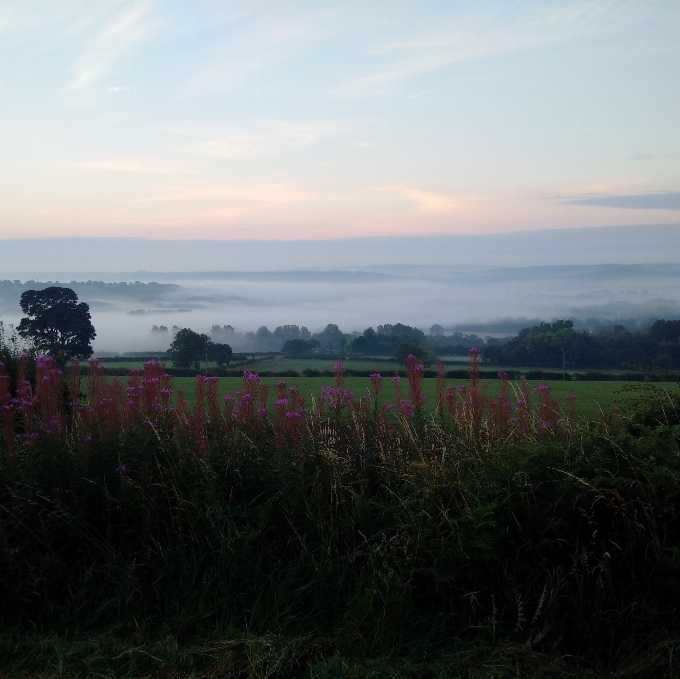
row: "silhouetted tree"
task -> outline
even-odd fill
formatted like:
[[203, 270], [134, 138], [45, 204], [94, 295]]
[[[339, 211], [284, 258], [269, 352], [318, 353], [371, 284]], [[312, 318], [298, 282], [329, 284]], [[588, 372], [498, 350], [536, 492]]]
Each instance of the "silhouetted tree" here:
[[308, 352], [317, 347], [319, 343], [316, 340], [310, 339], [311, 340], [297, 339], [286, 340], [281, 351], [285, 354], [293, 356], [299, 356]]
[[17, 332], [23, 337], [31, 340], [38, 349], [62, 360], [68, 357], [88, 358], [92, 355], [93, 349], [90, 343], [97, 335], [92, 324], [88, 304], [79, 301], [76, 293], [70, 288], [52, 286], [41, 290], [28, 290], [22, 293], [20, 303], [22, 311], [26, 314], [17, 327]]
[[188, 368], [204, 359], [211, 343], [210, 339], [207, 335], [198, 333], [188, 328], [184, 328], [177, 331], [170, 347], [170, 351], [172, 355], [174, 366], [179, 367]]
[[215, 361], [220, 366], [226, 363], [228, 366], [232, 356], [232, 349], [230, 345], [223, 343], [216, 343], [210, 342], [207, 349], [208, 353], [208, 358]]

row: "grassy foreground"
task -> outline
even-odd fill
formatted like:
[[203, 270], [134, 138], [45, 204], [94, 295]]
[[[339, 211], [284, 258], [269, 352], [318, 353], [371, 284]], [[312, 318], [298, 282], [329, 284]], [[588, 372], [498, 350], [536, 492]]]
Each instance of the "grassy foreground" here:
[[344, 398], [300, 418], [299, 394], [289, 392], [266, 418], [245, 406], [260, 395], [257, 381], [244, 382], [236, 410], [211, 409], [211, 381], [193, 410], [171, 410], [152, 372], [118, 403], [103, 378], [91, 378], [87, 404], [58, 406], [58, 375], [45, 363], [36, 380], [41, 398], [30, 401], [28, 387], [4, 415], [0, 470], [0, 675], [16, 677], [305, 677], [320, 679], [415, 677], [673, 677], [679, 674], [680, 546], [680, 401], [675, 395], [656, 389], [623, 417], [614, 415], [573, 427], [542, 426], [549, 414], [536, 409], [512, 426], [494, 416], [491, 404], [469, 397], [478, 406], [428, 412], [415, 401], [402, 414], [386, 417], [379, 405]]

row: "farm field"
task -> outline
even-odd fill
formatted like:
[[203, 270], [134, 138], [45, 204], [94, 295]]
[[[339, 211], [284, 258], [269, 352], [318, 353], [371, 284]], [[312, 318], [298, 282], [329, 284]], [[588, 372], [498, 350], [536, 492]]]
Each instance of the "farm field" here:
[[[604, 382], [555, 382], [549, 383], [554, 397], [563, 402], [566, 395], [572, 393], [577, 396], [576, 407], [577, 418], [599, 418], [602, 412], [607, 412], [618, 406], [622, 408], [631, 396], [638, 396], [651, 386], [646, 383]], [[320, 394], [322, 385], [333, 385], [333, 378], [300, 377], [283, 379], [289, 385], [297, 385], [309, 403]], [[193, 406], [195, 379], [190, 377], [180, 377], [173, 380], [175, 392], [182, 389], [188, 402]], [[362, 377], [346, 377], [344, 387], [353, 391], [356, 397], [368, 394], [369, 379]], [[219, 383], [221, 396], [230, 393], [235, 393], [242, 385], [241, 378], [222, 377]], [[427, 409], [433, 409], [435, 404], [435, 379], [427, 379], [423, 379], [423, 391], [429, 398]], [[389, 378], [384, 378], [379, 400], [383, 403], [394, 401], [394, 388]], [[261, 378], [261, 383], [270, 385], [268, 407], [272, 410], [276, 397], [276, 385], [280, 378]], [[678, 384], [668, 383], [661, 386], [650, 387], [658, 390], [664, 388], [673, 393], [678, 393]], [[492, 398], [497, 395], [498, 382], [492, 381], [488, 386], [487, 395]], [[465, 380], [448, 380], [446, 384], [460, 386], [468, 383]], [[406, 380], [402, 380], [402, 393], [406, 395], [408, 391]], [[541, 381], [529, 381], [533, 388], [540, 385]], [[514, 382], [514, 389], [519, 390], [520, 383]]]
[[[274, 359], [254, 363], [250, 369], [260, 372], [277, 372], [294, 371], [300, 373], [307, 369], [316, 370], [321, 372], [332, 371], [338, 358], [290, 358], [278, 356]], [[396, 361], [381, 361], [343, 359], [346, 370], [372, 370], [375, 365], [379, 366], [379, 371], [386, 374], [399, 370], [404, 370], [404, 365]]]
[[[244, 365], [233, 362], [228, 368], [232, 370], [249, 369], [259, 372], [274, 372], [281, 373], [291, 371], [301, 373], [305, 370], [315, 370], [321, 372], [332, 372], [337, 357], [315, 357], [292, 358], [281, 356], [276, 356]], [[371, 370], [376, 366], [383, 375], [390, 374], [396, 371], [404, 371], [405, 365], [393, 360], [386, 360], [384, 356], [363, 360], [350, 359], [343, 359], [346, 370], [364, 371]], [[480, 366], [481, 370], [495, 372], [503, 370], [519, 373], [540, 371], [542, 368], [487, 365], [482, 362]], [[130, 361], [113, 362], [109, 363], [104, 359], [101, 363], [113, 369], [123, 369], [130, 370], [143, 368], [143, 361], [131, 359]], [[462, 357], [441, 357], [442, 362], [446, 364], [448, 371], [467, 369], [468, 358]], [[567, 374], [589, 372], [591, 368], [568, 368]], [[627, 371], [611, 369], [603, 369], [596, 372], [608, 374], [620, 374]], [[208, 361], [208, 370], [214, 369], [218, 367], [215, 362]], [[545, 368], [545, 372], [561, 372], [556, 368]], [[201, 371], [205, 370], [205, 363], [201, 362]], [[434, 364], [427, 369], [434, 370]], [[171, 367], [172, 363], [168, 361], [167, 366]], [[87, 366], [87, 362], [83, 362], [82, 366]]]
[[[262, 372], [277, 372], [294, 371], [300, 373], [307, 369], [322, 371], [332, 371], [337, 358], [333, 357], [318, 357], [290, 358], [282, 356], [277, 357], [252, 364], [250, 369]], [[404, 364], [394, 360], [388, 360], [384, 357], [377, 357], [373, 359], [358, 360], [350, 358], [342, 359], [347, 370], [358, 370], [363, 371], [372, 370], [375, 365], [383, 375], [392, 372], [405, 370]], [[517, 373], [534, 372], [544, 370], [551, 373], [562, 373], [560, 368], [548, 368], [521, 366], [508, 366], [487, 364], [481, 361], [479, 366], [482, 371], [495, 373], [501, 370]], [[438, 359], [444, 363], [449, 371], [467, 370], [469, 356], [443, 356]], [[594, 370], [599, 373], [610, 374], [621, 374], [629, 371], [618, 369], [604, 369], [582, 368], [567, 368], [567, 375], [574, 373], [586, 373]], [[427, 370], [435, 370], [435, 364], [431, 363]], [[138, 368], [143, 364], [139, 363]]]
[[[280, 372], [293, 371], [301, 373], [306, 369], [322, 371], [332, 371], [337, 359], [328, 357], [320, 358], [289, 358], [281, 356], [275, 357], [241, 366], [237, 363], [232, 363], [228, 369], [243, 369], [247, 368], [261, 372]], [[347, 370], [371, 370], [376, 362], [383, 372], [400, 370], [404, 370], [404, 366], [396, 361], [387, 361], [383, 359], [378, 362], [367, 360], [363, 361], [349, 359], [344, 361]], [[132, 359], [128, 361], [124, 361], [107, 363], [104, 359], [102, 364], [114, 369], [142, 369], [144, 362]], [[208, 370], [218, 367], [215, 362], [208, 361]], [[205, 362], [201, 362], [201, 368], [205, 369]], [[465, 367], [466, 363], [461, 363], [459, 367]], [[87, 362], [83, 361], [82, 365], [87, 367]], [[168, 368], [172, 365], [169, 361]]]
[[[618, 406], [624, 409], [628, 398], [644, 393], [644, 389], [649, 388], [649, 383], [636, 382], [580, 381], [548, 380], [554, 397], [563, 402], [566, 395], [572, 392], [576, 397], [577, 416], [585, 419], [598, 418], [602, 412], [607, 412]], [[332, 371], [337, 359], [304, 358], [296, 359], [277, 356], [245, 366], [231, 366], [237, 370], [251, 370], [258, 373], [295, 371], [301, 373], [305, 370]], [[320, 394], [322, 385], [333, 385], [333, 377], [307, 377], [302, 375], [298, 377], [262, 377], [261, 382], [270, 386], [268, 409], [273, 409], [276, 393], [276, 384], [282, 379], [289, 385], [297, 385], [309, 403]], [[369, 361], [354, 361], [350, 359], [343, 361], [347, 370], [372, 370], [375, 365], [383, 376], [383, 388], [380, 395], [380, 404], [394, 401], [394, 388], [390, 378], [396, 370], [403, 371], [404, 366], [395, 361], [385, 361], [373, 364]], [[174, 391], [182, 390], [189, 404], [193, 406], [195, 377], [174, 377]], [[368, 393], [369, 378], [346, 376], [344, 388], [352, 390], [357, 398]], [[220, 377], [220, 396], [236, 392], [241, 386], [241, 377]], [[433, 409], [435, 402], [435, 378], [424, 378], [423, 389], [429, 400], [426, 409]], [[128, 370], [143, 368], [143, 361], [109, 363], [110, 368]], [[493, 399], [497, 394], [498, 381], [490, 379], [486, 395]], [[666, 383], [655, 388], [663, 388], [676, 393], [679, 386], [675, 383]], [[467, 384], [467, 380], [450, 378], [446, 385], [460, 386]], [[457, 364], [446, 363], [449, 370], [460, 370], [466, 367], [462, 360]], [[402, 394], [406, 397], [408, 389], [406, 379], [402, 380]], [[541, 381], [528, 381], [534, 387], [539, 386]], [[514, 388], [518, 393], [520, 384], [513, 381]], [[208, 371], [215, 368], [217, 364], [209, 363]], [[125, 381], [125, 376], [117, 378]]]

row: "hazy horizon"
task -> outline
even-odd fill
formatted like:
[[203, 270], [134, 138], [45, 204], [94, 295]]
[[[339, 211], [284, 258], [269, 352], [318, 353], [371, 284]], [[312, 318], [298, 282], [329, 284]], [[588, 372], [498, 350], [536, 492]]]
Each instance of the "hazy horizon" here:
[[[557, 318], [618, 322], [643, 321], [652, 318], [676, 318], [680, 316], [680, 267], [678, 263], [545, 264], [538, 266], [508, 266], [506, 257], [503, 266], [475, 264], [471, 259], [461, 265], [413, 264], [382, 264], [374, 266], [238, 271], [155, 272], [151, 271], [29, 274], [16, 274], [0, 286], [0, 318], [14, 324], [20, 319], [19, 297], [28, 280], [72, 287], [90, 306], [97, 335], [93, 348], [99, 353], [164, 349], [150, 332], [152, 325], [187, 327], [207, 333], [213, 325], [232, 325], [240, 332], [255, 331], [259, 326], [300, 325], [317, 332], [331, 322], [346, 332], [360, 331], [382, 324], [400, 322], [426, 330], [436, 322], [447, 328], [499, 335], [492, 326], [504, 320], [503, 335], [521, 328], [517, 319], [550, 320]], [[22, 285], [10, 283], [18, 278]]]
[[538, 230], [496, 234], [468, 235], [352, 238], [320, 240], [280, 240], [238, 241], [216, 240], [157, 240], [138, 238], [94, 238], [0, 239], [0, 274], [26, 274], [80, 272], [129, 274], [142, 271], [171, 272], [204, 271], [247, 271], [376, 267], [389, 265], [454, 266], [526, 266], [588, 264], [635, 264], [680, 263], [680, 222], [671, 224]]

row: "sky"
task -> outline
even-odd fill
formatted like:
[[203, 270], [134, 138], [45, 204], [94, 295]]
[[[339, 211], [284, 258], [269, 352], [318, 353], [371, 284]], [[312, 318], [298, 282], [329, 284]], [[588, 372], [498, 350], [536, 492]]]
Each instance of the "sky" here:
[[[91, 236], [117, 238], [231, 240], [325, 240], [371, 236], [476, 235], [543, 229], [676, 224], [680, 222], [680, 4], [677, 0], [620, 2], [470, 2], [419, 0], [244, 2], [185, 0], [146, 2], [0, 0], [0, 240]], [[161, 269], [153, 260], [146, 269]]]

